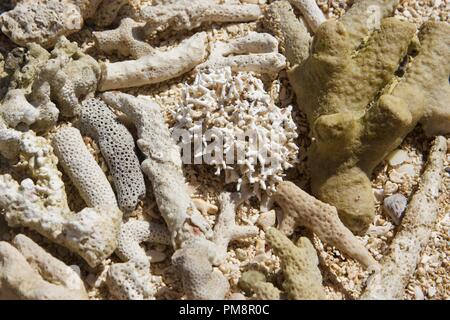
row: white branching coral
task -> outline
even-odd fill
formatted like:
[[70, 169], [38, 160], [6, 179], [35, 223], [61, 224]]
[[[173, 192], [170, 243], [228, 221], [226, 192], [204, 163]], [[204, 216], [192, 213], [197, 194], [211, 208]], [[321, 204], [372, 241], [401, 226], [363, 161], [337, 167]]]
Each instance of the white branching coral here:
[[[296, 126], [292, 118], [290, 106], [284, 109], [276, 106], [270, 96], [265, 90], [262, 81], [250, 73], [242, 72], [233, 75], [230, 67], [217, 70], [209, 70], [198, 73], [193, 84], [185, 86], [183, 102], [174, 113], [177, 123], [173, 130], [186, 129], [194, 136], [194, 160], [202, 156], [206, 163], [213, 164], [217, 168], [216, 175], [225, 172], [226, 183], [237, 182], [238, 191], [244, 185], [252, 185], [255, 194], [261, 194], [261, 190], [274, 191], [274, 185], [282, 179], [284, 170], [290, 168], [296, 160], [298, 148], [294, 142], [297, 135]], [[190, 150], [193, 141], [182, 139], [183, 152]], [[196, 140], [201, 134], [201, 142]], [[233, 155], [238, 156], [235, 160]]]
[[12, 245], [6, 242], [0, 242], [0, 299], [55, 300], [87, 300], [88, 298], [83, 282], [74, 270], [52, 256], [32, 240], [24, 235], [19, 234], [12, 240]]
[[[111, 254], [115, 250], [117, 243], [117, 235], [121, 222], [122, 214], [118, 208], [110, 206], [87, 207], [77, 213], [71, 211], [68, 205], [63, 181], [57, 167], [58, 161], [49, 142], [45, 139], [37, 136], [31, 131], [23, 133], [8, 129], [1, 129], [5, 134], [0, 135], [10, 149], [6, 150], [0, 149], [1, 154], [20, 159], [16, 166], [24, 168], [30, 176], [19, 183], [9, 174], [0, 175], [0, 207], [6, 220], [11, 227], [27, 227], [60, 244], [77, 253], [87, 261], [89, 265], [95, 266]], [[19, 153], [15, 155], [11, 150], [15, 150]]]

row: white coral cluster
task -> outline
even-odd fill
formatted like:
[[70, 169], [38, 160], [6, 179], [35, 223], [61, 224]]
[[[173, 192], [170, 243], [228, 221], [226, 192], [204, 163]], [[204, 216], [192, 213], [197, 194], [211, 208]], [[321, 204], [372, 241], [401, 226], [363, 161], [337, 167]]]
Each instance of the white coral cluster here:
[[[265, 91], [263, 82], [251, 73], [245, 72], [232, 73], [230, 66], [221, 69], [204, 71], [197, 74], [193, 84], [185, 86], [182, 104], [174, 111], [174, 116], [177, 122], [173, 130], [179, 130], [188, 129], [194, 139], [184, 139], [180, 142], [184, 150], [188, 150], [194, 141], [194, 159], [201, 157], [205, 160], [214, 152], [213, 159], [208, 163], [215, 166], [217, 176], [224, 170], [226, 183], [237, 182], [237, 190], [246, 185], [251, 185], [255, 194], [261, 194], [261, 189], [269, 192], [274, 191], [274, 184], [282, 180], [285, 170], [293, 166], [297, 156], [298, 148], [294, 142], [298, 135], [291, 113], [293, 107], [281, 108], [277, 107], [269, 94]], [[196, 142], [201, 139], [201, 144]], [[224, 142], [219, 145], [218, 141]]]

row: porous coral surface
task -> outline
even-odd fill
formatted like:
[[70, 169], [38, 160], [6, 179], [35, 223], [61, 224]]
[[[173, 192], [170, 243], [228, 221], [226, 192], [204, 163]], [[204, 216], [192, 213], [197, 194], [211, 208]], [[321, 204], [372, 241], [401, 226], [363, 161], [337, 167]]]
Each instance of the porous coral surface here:
[[[136, 97], [141, 95], [160, 106], [159, 112], [169, 130], [179, 126], [181, 120], [175, 115], [186, 114], [186, 88], [193, 88], [199, 73], [220, 72], [195, 67], [200, 64], [213, 65], [210, 53], [215, 49], [221, 62], [234, 61], [236, 57], [257, 54], [284, 55], [289, 69], [291, 56], [309, 56], [311, 42], [323, 19], [311, 5], [317, 4], [325, 19], [340, 18], [360, 1], [375, 5], [378, 0], [284, 1], [265, 0], [243, 1], [198, 1], [206, 9], [206, 3], [250, 4], [260, 9], [235, 19], [227, 13], [224, 19], [210, 19], [214, 11], [177, 8], [176, 13], [154, 18], [153, 13], [168, 12], [163, 6], [177, 1], [142, 0], [105, 2], [79, 0], [55, 11], [41, 12], [44, 7], [36, 8], [33, 14], [16, 20], [23, 25], [29, 21], [33, 37], [29, 39], [9, 17], [16, 15], [20, 7], [6, 15], [0, 23], [8, 30], [0, 34], [0, 108], [3, 112], [0, 124], [0, 173], [14, 186], [30, 177], [24, 168], [33, 167], [39, 160], [17, 164], [17, 140], [29, 126], [50, 145], [64, 128], [80, 128], [78, 110], [82, 102], [112, 88]], [[145, 180], [132, 186], [139, 190], [121, 219], [122, 227], [115, 225], [104, 232], [117, 233], [118, 249], [112, 253], [117, 244], [104, 248], [93, 248], [103, 254], [93, 269], [78, 252], [45, 233], [34, 231], [25, 224], [8, 225], [4, 215], [11, 208], [3, 207], [0, 216], [0, 244], [14, 269], [21, 265], [36, 288], [44, 288], [49, 294], [32, 298], [52, 298], [51, 292], [67, 294], [67, 298], [112, 299], [185, 299], [193, 296], [187, 289], [193, 288], [198, 296], [257, 299], [287, 299], [284, 284], [292, 280], [284, 275], [282, 258], [266, 237], [266, 231], [280, 223], [285, 211], [268, 196], [254, 197], [237, 207], [233, 221], [236, 226], [259, 227], [256, 234], [228, 243], [221, 261], [214, 265], [196, 246], [179, 247], [189, 254], [172, 256], [175, 251], [153, 191], [151, 181], [139, 170], [147, 154], [136, 145], [134, 152], [138, 165], [134, 167]], [[433, 140], [434, 127], [450, 146], [450, 136], [445, 132], [448, 112], [441, 97], [448, 89], [448, 33], [443, 26], [433, 30], [434, 21], [449, 22], [448, 0], [401, 0], [392, 2], [394, 18], [409, 23], [422, 32], [407, 48], [407, 57], [394, 72], [395, 80], [386, 87], [388, 93], [398, 85], [397, 79], [421, 73], [407, 67], [423, 62], [431, 68], [440, 67], [424, 86], [417, 86], [417, 92], [434, 89], [426, 98], [432, 104], [418, 126], [399, 140], [368, 176], [367, 194], [373, 197], [373, 214], [364, 235], [353, 236], [375, 261], [381, 264], [390, 257], [391, 245], [401, 229], [414, 219], [407, 219], [409, 203], [418, 189]], [[443, 160], [442, 180], [436, 200], [436, 221], [429, 226], [429, 240], [420, 245], [419, 259], [407, 259], [418, 265], [407, 269], [394, 299], [450, 299], [450, 250], [448, 245], [450, 225], [450, 154], [447, 147]], [[277, 176], [291, 182], [311, 197], [311, 176], [307, 157], [311, 149], [311, 127], [306, 116], [308, 112], [297, 99], [283, 64], [278, 74], [248, 70], [232, 71], [228, 80], [243, 77], [254, 79], [273, 112], [288, 115], [291, 149], [285, 150], [283, 161], [291, 164], [274, 175], [267, 175], [268, 186], [278, 186], [269, 177]], [[83, 168], [65, 169], [64, 158], [56, 149], [51, 167], [57, 167], [63, 185], [53, 186], [67, 195], [67, 214], [82, 217], [66, 230], [82, 231], [84, 237], [96, 229], [78, 230], [78, 226], [89, 225], [97, 218], [102, 224], [122, 216], [118, 209], [96, 211], [87, 199], [102, 202], [114, 201], [110, 190], [101, 194], [83, 194], [79, 185], [88, 186], [88, 190], [104, 190], [107, 181], [117, 195], [116, 176], [96, 137], [83, 133], [75, 142], [86, 146], [77, 158], [79, 163], [96, 163], [95, 176], [104, 178], [76, 182], [71, 175], [86, 172]], [[302, 238], [304, 249], [316, 251], [325, 299], [358, 299], [363, 294], [372, 271], [343, 251], [320, 239], [313, 228], [297, 226], [289, 236], [291, 242]], [[196, 163], [177, 166], [177, 177], [185, 178], [186, 193], [198, 210], [201, 219], [189, 221], [189, 232], [204, 232], [201, 227], [212, 231], [220, 219], [221, 194], [224, 190], [236, 191], [236, 181], [227, 186], [229, 175], [222, 171], [216, 176], [217, 167]], [[30, 94], [42, 67], [42, 61], [50, 58], [26, 39], [38, 40], [50, 53], [60, 34], [79, 45], [62, 62], [78, 61], [85, 53], [89, 68], [71, 68], [72, 76], [60, 71], [61, 86], [44, 81], [35, 85], [44, 102], [64, 113], [42, 130], [33, 127], [32, 122], [37, 120]], [[20, 233], [32, 239], [35, 256], [42, 255], [49, 264], [55, 265], [75, 280], [76, 288], [67, 288], [64, 283], [56, 288], [23, 259], [26, 254], [17, 245]], [[250, 37], [252, 33], [270, 34], [278, 40], [279, 48], [221, 54], [221, 46], [236, 43], [241, 38]], [[130, 46], [103, 48], [94, 34], [113, 31], [130, 18], [150, 33], [124, 34]], [[295, 19], [302, 28], [290, 38], [279, 39], [283, 30], [275, 18], [271, 29], [262, 17], [269, 5], [276, 2], [279, 7], [293, 7], [286, 19]], [[137, 121], [121, 110], [109, 105], [108, 110], [120, 126], [128, 132], [134, 145], [139, 139]], [[384, 200], [393, 195], [400, 195], [408, 200], [400, 224], [383, 209]], [[51, 28], [37, 28], [33, 18], [37, 15], [55, 20], [53, 13], [82, 7], [75, 15], [58, 16]], [[195, 59], [186, 58], [177, 47], [194, 36], [202, 40]], [[420, 56], [421, 46], [437, 49], [439, 58]], [[286, 49], [286, 44], [298, 37], [307, 39], [305, 46]], [[156, 51], [155, 59], [142, 64], [131, 60]], [[263, 127], [268, 123], [266, 115], [252, 114], [251, 119]], [[18, 117], [5, 118], [8, 108], [23, 106]], [[166, 51], [176, 53], [168, 65], [159, 64]], [[14, 4], [0, 2], [0, 14], [13, 10]], [[201, 97], [212, 90], [196, 85], [195, 94]], [[146, 265], [135, 265], [133, 254], [145, 258]], [[264, 71], [264, 60], [247, 60], [252, 62]], [[194, 270], [186, 280], [178, 270]], [[143, 66], [148, 67], [136, 80], [132, 77]], [[66, 109], [60, 97], [72, 97], [75, 91], [76, 99], [67, 99]], [[104, 77], [106, 70], [115, 66], [110, 79]], [[248, 114], [249, 108], [236, 110], [236, 114]], [[254, 282], [255, 288], [245, 287], [245, 280]], [[193, 115], [203, 118], [206, 107]], [[205, 286], [198, 280], [206, 278], [211, 285]], [[170, 63], [181, 66], [171, 73]], [[58, 95], [45, 95], [53, 89], [57, 88]], [[207, 241], [214, 241], [214, 234], [206, 236]], [[18, 292], [13, 298], [27, 299]], [[65, 17], [76, 17], [75, 25]], [[432, 30], [442, 41], [434, 41]], [[87, 78], [87, 87], [79, 81]], [[91, 63], [91, 56], [101, 67]], [[409, 101], [419, 101], [416, 94]], [[301, 18], [309, 11], [313, 16]], [[215, 92], [214, 103], [221, 94]], [[306, 281], [317, 280], [317, 274]], [[81, 90], [73, 90], [74, 82]], [[23, 103], [23, 95], [31, 105]], [[159, 8], [144, 8], [158, 4]], [[66, 141], [73, 143], [75, 135]], [[8, 89], [22, 89], [18, 93]], [[157, 153], [153, 159], [158, 165]], [[131, 241], [120, 242], [121, 237]]]

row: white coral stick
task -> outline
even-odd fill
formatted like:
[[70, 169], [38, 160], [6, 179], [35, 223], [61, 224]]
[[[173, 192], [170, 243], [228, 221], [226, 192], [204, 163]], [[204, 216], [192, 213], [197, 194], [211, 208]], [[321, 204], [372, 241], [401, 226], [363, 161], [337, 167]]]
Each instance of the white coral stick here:
[[381, 261], [381, 271], [371, 276], [368, 281], [366, 290], [360, 298], [365, 299], [403, 299], [405, 288], [418, 263], [421, 253], [427, 244], [431, 234], [431, 230], [436, 221], [438, 210], [438, 205], [437, 200], [441, 183], [445, 156], [447, 148], [447, 142], [444, 137], [438, 136], [435, 140], [428, 159], [425, 170], [422, 176], [418, 191], [414, 194], [409, 204], [404, 218], [402, 222], [401, 229], [396, 235], [390, 246], [389, 252]]
[[125, 61], [113, 63], [106, 63], [102, 65], [102, 78], [99, 85], [99, 90], [104, 91], [121, 88], [135, 87], [162, 82], [179, 76], [189, 71], [204, 60], [206, 53], [206, 32], [200, 32], [182, 42], [176, 47], [167, 51], [156, 51], [152, 54], [148, 55], [136, 60]]
[[88, 298], [83, 282], [77, 273], [69, 267], [49, 254], [42, 248], [26, 236], [19, 234], [12, 240], [12, 245], [6, 242], [0, 242], [0, 299], [57, 300], [87, 300]]
[[314, 33], [322, 23], [326, 21], [324, 14], [318, 6], [315, 0], [288, 0], [292, 5], [298, 9], [299, 9], [307, 23]]

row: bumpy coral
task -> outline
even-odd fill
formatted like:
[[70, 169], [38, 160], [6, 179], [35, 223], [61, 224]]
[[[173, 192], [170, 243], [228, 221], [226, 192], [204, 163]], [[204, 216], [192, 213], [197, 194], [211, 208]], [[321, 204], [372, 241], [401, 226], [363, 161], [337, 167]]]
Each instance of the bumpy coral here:
[[246, 198], [225, 194], [221, 196], [221, 213], [213, 233], [208, 223], [201, 215], [195, 207], [190, 198], [181, 169], [181, 160], [178, 148], [170, 136], [169, 130], [161, 113], [159, 105], [144, 96], [135, 97], [130, 95], [118, 92], [108, 92], [101, 96], [112, 107], [119, 110], [128, 115], [135, 124], [138, 132], [138, 145], [146, 158], [142, 165], [142, 169], [151, 180], [156, 201], [170, 232], [172, 243], [176, 250], [171, 261], [179, 268], [187, 296], [193, 299], [223, 299], [230, 286], [225, 277], [218, 271], [214, 270], [213, 265], [218, 265], [224, 260], [227, 254], [226, 250], [229, 242], [241, 237], [255, 236], [259, 230], [255, 227], [235, 226], [235, 208]]
[[87, 206], [91, 207], [100, 206], [106, 206], [117, 207], [117, 203], [115, 195], [104, 173], [97, 163], [92, 155], [88, 150], [78, 129], [71, 127], [60, 127], [57, 131], [53, 139], [53, 145], [55, 153], [66, 174], [67, 174], [85, 202]]
[[113, 89], [135, 87], [162, 82], [179, 76], [191, 70], [203, 61], [206, 55], [206, 32], [200, 32], [183, 41], [176, 47], [166, 51], [158, 50], [149, 55], [146, 55], [136, 60], [130, 60], [112, 63], [104, 63], [101, 65], [102, 69], [102, 77], [99, 86], [99, 90], [104, 91]]
[[29, 131], [24, 133], [17, 132], [15, 142], [11, 135], [7, 136], [9, 142], [17, 151], [19, 160], [18, 164], [28, 171], [30, 178], [25, 179], [19, 183], [8, 174], [0, 175], [0, 206], [3, 210], [2, 214], [10, 226], [14, 227], [19, 226], [31, 228], [46, 237], [60, 244], [77, 253], [87, 261], [89, 265], [94, 266], [110, 255], [115, 250], [117, 242], [117, 235], [121, 221], [122, 214], [118, 208], [108, 207], [85, 208], [76, 214], [69, 209], [63, 183], [61, 179], [61, 174], [57, 168], [57, 160], [52, 148], [44, 138], [35, 136], [33, 132]]
[[35, 42], [47, 48], [52, 47], [56, 42], [59, 37], [71, 34], [79, 30], [83, 27], [83, 22], [95, 9], [102, 0], [21, 0], [16, 2], [16, 5], [13, 10], [3, 13], [0, 17], [0, 25], [2, 32], [18, 45], [25, 46], [29, 43]]
[[96, 25], [101, 27], [105, 27], [113, 23], [117, 16], [121, 8], [130, 2], [130, 0], [103, 0], [97, 10], [95, 17], [95, 21]]
[[49, 254], [42, 248], [26, 236], [19, 234], [12, 240], [12, 245], [6, 242], [0, 242], [0, 299], [43, 300], [87, 300], [88, 298], [83, 282], [77, 273], [69, 267]]
[[368, 279], [367, 286], [361, 297], [363, 299], [403, 299], [406, 287], [417, 266], [422, 252], [429, 240], [431, 234], [432, 228], [436, 221], [439, 208], [437, 200], [440, 192], [440, 188], [444, 166], [444, 161], [447, 150], [447, 142], [444, 137], [438, 136], [435, 140], [429, 155], [427, 163], [419, 185], [418, 191], [412, 197], [402, 222], [402, 227], [395, 236], [389, 248], [388, 253], [381, 259], [381, 271], [374, 274]]
[[68, 41], [65, 37], [61, 37], [51, 53], [51, 58], [42, 69], [38, 77], [33, 84], [30, 100], [34, 105], [47, 105], [56, 104], [63, 116], [70, 117], [76, 115], [80, 107], [81, 101], [94, 96], [100, 76], [100, 68], [96, 60], [90, 56], [83, 53], [76, 43]]
[[[380, 18], [392, 12], [397, 1], [373, 1], [359, 1], [338, 21], [327, 21], [318, 28], [313, 43], [311, 55], [303, 62], [298, 59], [294, 60], [288, 75], [297, 96], [298, 103], [307, 114], [313, 138], [308, 157], [311, 175], [312, 191], [320, 199], [337, 207], [341, 219], [353, 232], [360, 233], [364, 232], [372, 221], [374, 214], [373, 194], [369, 178], [374, 167], [385, 157], [387, 153], [397, 146], [422, 116], [421, 107], [408, 105], [407, 100], [397, 96], [396, 92], [402, 91], [406, 94], [399, 84], [391, 93], [389, 86], [394, 80], [394, 75], [406, 53], [416, 30], [413, 25], [390, 18], [379, 21], [371, 19], [370, 6], [379, 5]], [[303, 47], [302, 43], [285, 42], [285, 46]]]
[[[276, 183], [282, 180], [285, 170], [291, 167], [295, 161], [298, 149], [294, 142], [297, 136], [296, 127], [291, 115], [291, 107], [283, 109], [277, 107], [270, 96], [265, 90], [262, 81], [249, 73], [239, 73], [234, 76], [228, 67], [223, 69], [212, 70], [198, 73], [192, 85], [186, 85], [184, 89], [183, 102], [174, 113], [174, 118], [178, 121], [173, 130], [176, 135], [178, 130], [182, 128], [181, 134], [187, 129], [194, 134], [194, 138], [182, 136], [183, 152], [186, 161], [191, 161], [190, 150], [194, 144], [194, 163], [200, 161], [213, 165], [217, 168], [216, 175], [224, 171], [226, 183], [237, 182], [237, 190], [250, 186], [259, 197], [264, 190], [273, 191]], [[251, 137], [253, 142], [245, 141], [246, 136]]]
[[280, 290], [271, 283], [266, 281], [266, 278], [264, 274], [260, 272], [251, 270], [244, 272], [239, 280], [239, 287], [245, 291], [250, 294], [254, 294], [257, 300], [280, 300]]
[[283, 271], [284, 277], [283, 287], [290, 299], [301, 300], [309, 299], [316, 300], [325, 298], [325, 291], [322, 282], [322, 277], [318, 265], [319, 261], [315, 250], [308, 238], [302, 237], [298, 240], [296, 246], [281, 232], [274, 228], [269, 228], [266, 233], [266, 239], [278, 257], [279, 256], [282, 262], [281, 266]]
[[131, 211], [135, 209], [139, 201], [145, 194], [145, 184], [143, 175], [141, 171], [139, 161], [135, 152], [135, 147], [133, 137], [123, 124], [120, 123], [114, 114], [103, 101], [96, 99], [88, 99], [83, 102], [80, 111], [80, 128], [82, 133], [91, 136], [98, 144], [102, 154], [106, 161], [112, 177], [118, 200], [119, 206], [122, 210]]
[[201, 24], [211, 22], [247, 22], [257, 20], [262, 14], [258, 5], [247, 4], [243, 5], [239, 4], [219, 4], [214, 0], [180, 0], [175, 2], [153, 6], [147, 6], [142, 8], [139, 15], [139, 20], [147, 22], [147, 25], [154, 27], [169, 27], [174, 30], [190, 30], [200, 26]]
[[373, 269], [378, 269], [378, 264], [361, 242], [345, 227], [339, 218], [336, 208], [320, 201], [315, 198], [296, 186], [292, 182], [284, 181], [277, 186], [277, 190], [273, 198], [283, 210], [283, 218], [280, 224], [280, 230], [288, 235], [292, 234], [296, 226], [303, 226], [311, 230], [323, 241], [331, 245], [335, 246], [345, 254], [355, 259], [368, 268]]
[[229, 42], [215, 42], [210, 50], [210, 54], [207, 61], [197, 66], [198, 70], [209, 68], [215, 70], [229, 66], [234, 71], [252, 71], [262, 74], [277, 75], [280, 70], [284, 68], [286, 62], [284, 56], [278, 53], [278, 40], [269, 34], [263, 33], [252, 32], [245, 36], [230, 40]]

